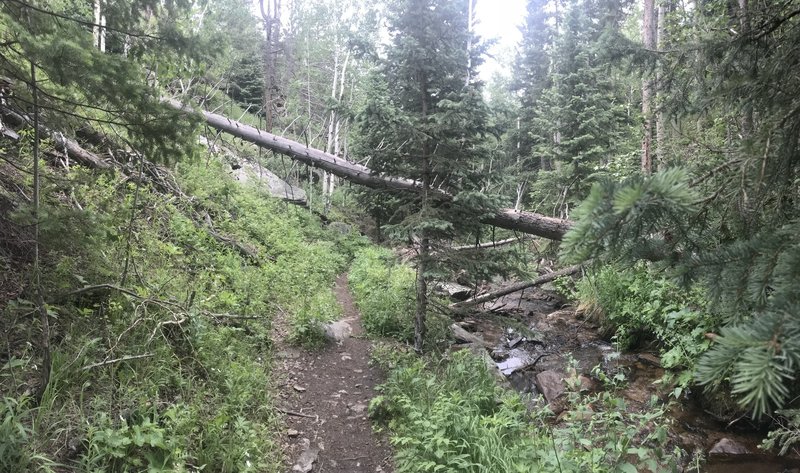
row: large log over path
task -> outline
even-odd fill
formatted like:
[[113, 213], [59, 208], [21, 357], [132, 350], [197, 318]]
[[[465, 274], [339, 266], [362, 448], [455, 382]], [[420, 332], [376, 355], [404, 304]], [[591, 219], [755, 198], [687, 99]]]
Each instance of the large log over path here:
[[[261, 147], [283, 154], [302, 163], [316, 167], [354, 183], [377, 189], [384, 189], [394, 191], [420, 191], [421, 183], [407, 178], [387, 176], [374, 172], [365, 166], [348, 161], [320, 150], [308, 147], [298, 142], [266, 132], [220, 115], [205, 111], [197, 111], [175, 100], [168, 99], [164, 101], [176, 109], [192, 113], [201, 113], [207, 124], [216, 129], [230, 134]], [[563, 236], [572, 226], [572, 221], [554, 218], [532, 212], [518, 211], [511, 209], [501, 209], [493, 216], [481, 221], [486, 224], [539, 236], [554, 240], [561, 240]], [[432, 189], [441, 196], [452, 197], [447, 192], [439, 189]]]

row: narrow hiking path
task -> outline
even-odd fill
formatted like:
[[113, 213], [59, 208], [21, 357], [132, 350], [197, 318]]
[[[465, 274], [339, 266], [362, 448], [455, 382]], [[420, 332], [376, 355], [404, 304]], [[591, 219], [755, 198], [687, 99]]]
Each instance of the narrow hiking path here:
[[336, 279], [335, 295], [343, 310], [343, 317], [338, 325], [351, 333], [340, 341], [330, 343], [318, 351], [309, 351], [290, 346], [286, 341], [287, 330], [282, 320], [276, 321], [274, 332], [276, 351], [274, 371], [277, 381], [277, 406], [283, 411], [285, 430], [283, 438], [284, 462], [287, 472], [362, 473], [384, 472], [391, 473], [391, 451], [386, 440], [373, 432], [367, 414], [367, 406], [383, 376], [379, 369], [369, 365], [371, 342], [364, 338], [359, 314], [349, 290], [346, 273]]

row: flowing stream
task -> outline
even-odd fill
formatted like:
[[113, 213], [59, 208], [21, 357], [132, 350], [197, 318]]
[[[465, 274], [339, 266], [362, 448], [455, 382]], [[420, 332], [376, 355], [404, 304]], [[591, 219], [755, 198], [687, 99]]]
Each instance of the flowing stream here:
[[[598, 365], [608, 378], [622, 373], [625, 379], [624, 386], [618, 394], [623, 397], [629, 410], [644, 409], [656, 396], [663, 401], [668, 397], [653, 383], [661, 378], [664, 372], [656, 355], [648, 352], [620, 353], [598, 333], [597, 327], [590, 322], [579, 318], [573, 309], [564, 306], [565, 301], [555, 292], [542, 289], [529, 290], [509, 295], [485, 306], [483, 312], [462, 322], [463, 327], [479, 336], [494, 348], [491, 355], [514, 389], [522, 393], [538, 394], [535, 375], [548, 370], [563, 373], [571, 357], [577, 365], [577, 372], [584, 376], [591, 389], [597, 389], [600, 384], [591, 376], [592, 369]], [[700, 471], [734, 473], [742, 472], [757, 473], [800, 472], [800, 456], [781, 457], [763, 452], [758, 446], [766, 434], [744, 418], [731, 423], [716, 416], [711, 408], [701, 406], [698, 401], [689, 396], [669, 411], [672, 422], [670, 440], [687, 452], [701, 454], [706, 460]], [[724, 438], [741, 450], [746, 449], [748, 453], [728, 454], [708, 453]], [[686, 471], [698, 471], [687, 466]]]

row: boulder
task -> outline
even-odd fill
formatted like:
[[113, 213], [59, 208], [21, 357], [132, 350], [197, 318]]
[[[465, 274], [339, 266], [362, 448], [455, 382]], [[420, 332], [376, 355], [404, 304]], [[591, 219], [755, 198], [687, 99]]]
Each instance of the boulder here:
[[739, 443], [733, 440], [726, 438], [722, 438], [710, 449], [709, 454], [725, 454], [734, 455], [745, 454], [749, 454], [750, 452], [746, 447]]
[[352, 328], [347, 320], [339, 320], [324, 325], [323, 328], [326, 336], [333, 341], [340, 342], [348, 338], [352, 335]]
[[449, 296], [452, 300], [463, 301], [469, 298], [473, 293], [472, 288], [453, 282], [439, 282], [434, 287], [437, 292]]
[[552, 370], [547, 370], [536, 375], [536, 388], [543, 396], [548, 403], [552, 403], [557, 398], [566, 391], [564, 380], [564, 376], [562, 373]]
[[458, 324], [454, 323], [450, 327], [451, 332], [454, 338], [459, 341], [462, 342], [480, 345], [488, 348], [492, 348], [492, 344], [489, 343], [479, 336], [474, 334], [467, 331]]

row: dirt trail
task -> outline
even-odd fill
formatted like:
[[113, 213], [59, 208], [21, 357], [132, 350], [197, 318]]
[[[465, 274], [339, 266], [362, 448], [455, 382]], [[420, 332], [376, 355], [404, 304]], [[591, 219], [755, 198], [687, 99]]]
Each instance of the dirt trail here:
[[274, 370], [278, 385], [277, 406], [284, 411], [284, 462], [287, 472], [362, 473], [384, 472], [391, 473], [391, 452], [386, 440], [373, 432], [367, 414], [367, 407], [374, 394], [374, 387], [384, 379], [379, 369], [368, 365], [371, 342], [364, 338], [359, 314], [354, 305], [345, 274], [337, 278], [335, 289], [336, 298], [343, 308], [343, 320], [352, 330], [352, 335], [316, 351], [307, 351], [291, 347], [286, 342], [286, 330], [281, 321], [276, 321], [274, 336], [276, 347], [276, 360]]

